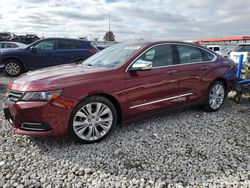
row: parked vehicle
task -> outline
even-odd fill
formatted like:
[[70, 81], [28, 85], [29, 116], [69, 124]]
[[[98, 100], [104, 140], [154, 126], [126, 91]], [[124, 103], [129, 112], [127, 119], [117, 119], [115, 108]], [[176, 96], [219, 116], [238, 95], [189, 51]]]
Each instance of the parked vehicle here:
[[234, 85], [235, 81], [236, 67], [232, 60], [222, 57], [204, 47], [188, 43], [162, 41], [164, 42], [146, 42], [117, 44], [103, 50], [80, 64], [72, 64], [48, 68], [26, 73], [8, 85], [7, 98], [3, 105], [5, 116], [13, 125], [15, 133], [37, 136], [55, 136], [71, 134], [76, 138], [87, 143], [100, 141], [108, 135], [116, 124], [164, 108], [168, 109], [190, 105], [203, 105], [205, 110], [209, 112], [217, 111], [222, 105], [228, 92]]
[[237, 63], [238, 65], [239, 61], [240, 55], [243, 55], [243, 64], [245, 64], [246, 60], [249, 59], [250, 55], [250, 43], [244, 43], [237, 45], [235, 49], [230, 52], [230, 58], [236, 62], [234, 63]]
[[228, 53], [226, 49], [222, 49], [220, 45], [207, 45], [207, 48], [213, 51], [222, 56], [226, 58], [228, 57]]
[[19, 49], [8, 51], [2, 51], [0, 55], [0, 68], [4, 67], [6, 75], [13, 76], [18, 76], [24, 72], [50, 66], [65, 64], [69, 63], [78, 62], [86, 59], [98, 51], [89, 41], [75, 39], [55, 38], [46, 38], [48, 39], [43, 39], [36, 42], [30, 45], [24, 49]]
[[28, 46], [22, 43], [16, 42], [3, 41], [5, 42], [0, 42], [0, 50], [5, 49], [3, 50], [8, 49], [12, 49], [21, 48], [25, 48]]

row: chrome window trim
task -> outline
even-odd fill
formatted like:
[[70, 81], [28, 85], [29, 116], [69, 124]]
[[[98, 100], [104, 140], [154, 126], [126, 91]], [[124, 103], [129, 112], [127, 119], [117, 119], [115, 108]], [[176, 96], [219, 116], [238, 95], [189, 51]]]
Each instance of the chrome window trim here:
[[175, 99], [182, 97], [193, 95], [193, 93], [188, 93], [184, 94], [171, 97], [166, 98], [153, 101], [137, 105], [129, 107], [131, 109], [138, 108], [139, 107], [148, 105], [157, 103], [165, 101], [167, 101]]
[[208, 50], [202, 47], [197, 46], [190, 44], [174, 43], [159, 43], [161, 44], [156, 44], [146, 49], [139, 54], [138, 57], [131, 62], [126, 69], [125, 73], [126, 72], [128, 72], [128, 70], [132, 64], [140, 58], [142, 54], [154, 47], [162, 45], [178, 45], [189, 46], [203, 50], [209, 53], [215, 57], [210, 61], [195, 62], [182, 64], [176, 64], [163, 66], [155, 67], [151, 68], [153, 69], [169, 67], [173, 67], [175, 66], [186, 65], [197, 64], [208, 63], [216, 61], [218, 57], [217, 56], [216, 54], [212, 53]]

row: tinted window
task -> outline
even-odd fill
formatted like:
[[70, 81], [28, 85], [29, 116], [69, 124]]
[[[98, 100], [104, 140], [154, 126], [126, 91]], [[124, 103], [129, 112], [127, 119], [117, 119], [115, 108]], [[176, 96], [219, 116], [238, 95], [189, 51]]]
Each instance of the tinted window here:
[[214, 47], [214, 51], [220, 51], [220, 48], [218, 47]]
[[5, 46], [5, 48], [12, 48], [11, 44], [10, 43], [6, 43]]
[[202, 51], [203, 59], [205, 61], [212, 61], [214, 59], [214, 55], [213, 55], [210, 53], [204, 50], [200, 50]]
[[75, 49], [76, 47], [75, 46], [75, 42], [72, 40], [58, 40], [58, 47], [56, 48], [61, 49]]
[[197, 48], [190, 46], [181, 45], [177, 45], [177, 48], [179, 53], [180, 63], [183, 64], [190, 63], [201, 62], [203, 61], [203, 57], [201, 51]]
[[54, 50], [55, 48], [55, 40], [48, 40], [40, 42], [39, 43], [34, 45], [34, 47], [35, 47], [39, 50]]
[[173, 65], [173, 56], [172, 49], [170, 45], [160, 45], [155, 47], [154, 47], [150, 49], [142, 55], [139, 59], [147, 61], [151, 61], [153, 63], [153, 67], [158, 67], [170, 65]]
[[248, 52], [249, 51], [250, 53], [250, 45], [240, 45], [236, 47], [233, 51], [240, 52]]
[[16, 44], [12, 43], [10, 44], [11, 46], [11, 48], [17, 48], [18, 46]]

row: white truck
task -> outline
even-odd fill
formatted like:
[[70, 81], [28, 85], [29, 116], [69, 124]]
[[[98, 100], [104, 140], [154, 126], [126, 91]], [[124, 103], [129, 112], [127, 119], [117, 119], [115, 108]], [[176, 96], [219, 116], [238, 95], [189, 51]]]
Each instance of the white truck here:
[[228, 53], [226, 49], [221, 49], [223, 48], [219, 45], [207, 45], [206, 47], [211, 50], [222, 56], [227, 58], [228, 57]]

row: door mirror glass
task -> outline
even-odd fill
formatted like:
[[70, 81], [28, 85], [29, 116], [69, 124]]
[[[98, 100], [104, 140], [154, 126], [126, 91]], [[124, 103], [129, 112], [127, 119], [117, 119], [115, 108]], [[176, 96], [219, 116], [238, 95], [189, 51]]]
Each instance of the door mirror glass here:
[[37, 53], [37, 48], [33, 46], [31, 48], [30, 46], [30, 51], [34, 53]]
[[151, 70], [152, 68], [152, 62], [143, 60], [137, 60], [137, 61], [133, 63], [132, 68], [131, 66], [130, 71], [134, 71], [147, 70]]

